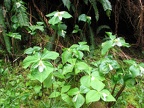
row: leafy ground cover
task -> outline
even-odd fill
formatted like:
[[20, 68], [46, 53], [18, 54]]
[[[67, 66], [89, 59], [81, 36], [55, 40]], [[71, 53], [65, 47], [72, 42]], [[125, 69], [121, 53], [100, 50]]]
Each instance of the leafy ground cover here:
[[0, 106], [3, 108], [30, 108], [36, 108], [40, 107], [45, 108], [87, 108], [87, 107], [91, 108], [100, 107], [98, 108], [112, 107], [114, 108], [119, 107], [124, 108], [128, 107], [129, 108], [133, 107], [140, 108], [144, 107], [143, 101], [144, 103], [144, 91], [143, 87], [144, 85], [143, 78], [144, 80], [143, 71], [143, 63], [132, 60], [123, 60], [120, 56], [121, 51], [118, 47], [124, 46], [129, 47], [129, 44], [125, 42], [123, 38], [116, 38], [112, 33], [107, 33], [109, 37], [108, 41], [103, 42], [101, 46], [95, 51], [93, 56], [90, 55], [89, 46], [84, 42], [79, 42], [78, 44], [74, 44], [70, 47], [64, 49], [62, 55], [54, 51], [49, 51], [46, 49], [41, 49], [40, 47], [36, 46], [32, 48], [29, 48], [23, 53], [28, 54], [23, 61], [18, 61], [20, 63], [8, 64], [1, 60], [0, 71], [1, 76], [0, 83], [1, 81], [0, 90]]

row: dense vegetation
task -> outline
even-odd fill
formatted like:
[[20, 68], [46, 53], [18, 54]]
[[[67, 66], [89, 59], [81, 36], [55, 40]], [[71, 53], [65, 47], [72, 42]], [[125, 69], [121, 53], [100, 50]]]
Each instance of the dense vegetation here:
[[[77, 108], [120, 108], [144, 108], [144, 65], [143, 61], [144, 55], [144, 39], [142, 23], [143, 24], [143, 8], [142, 1], [118, 0], [59, 0], [55, 1], [49, 0], [1, 0], [0, 3], [0, 77], [1, 86], [0, 84], [0, 107], [5, 108], [30, 108], [28, 107], [37, 108]], [[133, 16], [136, 11], [135, 17]]]

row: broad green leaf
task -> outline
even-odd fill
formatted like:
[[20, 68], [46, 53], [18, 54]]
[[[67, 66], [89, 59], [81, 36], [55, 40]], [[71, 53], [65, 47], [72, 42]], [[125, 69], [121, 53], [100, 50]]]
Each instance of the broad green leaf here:
[[61, 70], [58, 71], [54, 72], [53, 75], [58, 78], [63, 79], [66, 77], [62, 74]]
[[46, 60], [50, 59], [54, 60], [60, 55], [56, 52], [54, 51], [49, 51], [46, 49], [44, 49], [41, 59], [44, 60]]
[[31, 73], [34, 78], [35, 78], [42, 83], [49, 75], [52, 71], [53, 73], [53, 67], [51, 63], [47, 62], [43, 62], [46, 67], [43, 71], [44, 72], [39, 72], [37, 68], [34, 70], [32, 70], [32, 73]]
[[49, 17], [54, 16], [55, 13], [57, 13], [57, 11], [54, 11], [54, 12], [47, 14], [46, 17]]
[[67, 12], [65, 10], [63, 15], [62, 13], [62, 17], [66, 19], [73, 17]]
[[[84, 72], [88, 71], [89, 71], [90, 66], [89, 66], [84, 62], [78, 62], [77, 64], [76, 62], [75, 69], [75, 74], [77, 74], [81, 72], [82, 71], [86, 71]], [[90, 72], [88, 72], [88, 73], [89, 73]]]
[[66, 94], [61, 94], [62, 101], [63, 99], [68, 105], [72, 106], [73, 104], [72, 103], [72, 99]]
[[72, 53], [70, 49], [65, 49], [67, 50], [63, 52], [62, 55], [62, 63], [65, 64], [71, 57], [72, 59]]
[[64, 5], [65, 6], [66, 6], [69, 11], [70, 9], [71, 4], [70, 0], [62, 0], [62, 1]]
[[78, 94], [79, 93], [79, 89], [77, 88], [72, 88], [74, 89], [70, 89], [68, 92], [68, 95], [72, 96]]
[[32, 64], [33, 63], [35, 63], [39, 61], [40, 59], [40, 54], [38, 53], [36, 53], [32, 56], [27, 56], [23, 61], [23, 67], [26, 68]]
[[24, 53], [27, 54], [34, 54], [36, 52], [34, 51], [39, 51], [41, 48], [38, 46], [34, 46], [33, 48], [31, 47], [25, 50]]
[[85, 100], [85, 99], [81, 94], [77, 94], [77, 95], [73, 97], [73, 100], [75, 108], [79, 108], [84, 104]]
[[57, 17], [53, 16], [55, 17], [52, 17], [49, 21], [48, 20], [49, 24], [55, 25], [59, 23], [60, 22], [62, 21]]
[[82, 85], [86, 87], [90, 87], [91, 81], [91, 77], [89, 76], [83, 76], [80, 80], [81, 85]]
[[87, 42], [79, 42], [79, 45], [77, 49], [83, 51], [89, 51], [89, 46], [85, 44], [87, 44]]
[[63, 74], [64, 75], [70, 72], [73, 72], [74, 65], [68, 64], [66, 64], [63, 69], [62, 75]]
[[7, 35], [7, 36], [12, 37], [12, 38], [21, 40], [21, 35], [19, 33], [15, 33], [9, 32]]
[[63, 86], [61, 90], [61, 93], [65, 93], [66, 92], [70, 89], [70, 85], [65, 85], [67, 86]]
[[113, 47], [112, 44], [113, 46], [113, 41], [109, 40], [110, 41], [105, 41], [107, 42], [102, 43], [102, 47], [101, 54], [104, 55], [109, 51], [109, 49]]
[[101, 95], [101, 99], [107, 102], [113, 101], [117, 101], [115, 99], [107, 89], [102, 89], [104, 90], [100, 91]]
[[87, 15], [83, 14], [82, 14], [78, 17], [78, 21], [81, 21], [86, 22], [87, 18]]
[[140, 75], [140, 70], [138, 66], [132, 65], [132, 67], [131, 65], [129, 69], [132, 74], [133, 77], [136, 77]]
[[101, 81], [100, 81], [97, 79], [93, 77], [91, 79], [91, 84], [90, 84], [92, 88], [98, 91], [100, 91], [104, 88], [105, 84]]
[[91, 75], [97, 79], [101, 81], [104, 81], [105, 79], [105, 77], [101, 75], [100, 74], [97, 70], [93, 70]]
[[80, 93], [86, 94], [86, 93], [90, 91], [91, 90], [87, 87], [83, 85], [81, 85], [80, 88]]
[[36, 85], [35, 87], [34, 85], [34, 89], [36, 93], [39, 93], [41, 89], [41, 86]]
[[99, 92], [94, 90], [90, 90], [86, 95], [86, 102], [87, 104], [93, 102], [99, 101], [100, 100], [100, 96], [101, 96]]
[[52, 86], [53, 81], [52, 80], [52, 76], [53, 78], [52, 74], [49, 74], [48, 76], [43, 82], [44, 87], [49, 88]]
[[60, 92], [57, 92], [55, 91], [51, 93], [49, 97], [50, 98], [55, 98], [59, 96], [60, 96]]

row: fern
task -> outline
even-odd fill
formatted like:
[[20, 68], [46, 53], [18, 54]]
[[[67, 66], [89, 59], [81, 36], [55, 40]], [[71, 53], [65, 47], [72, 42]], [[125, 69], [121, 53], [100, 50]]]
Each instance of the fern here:
[[[13, 0], [13, 5], [11, 13], [13, 14], [12, 19], [13, 24], [19, 25], [21, 27], [30, 25], [29, 24], [28, 15], [27, 14], [25, 5], [24, 7], [24, 2], [20, 1], [18, 2], [15, 0]], [[14, 17], [14, 21], [13, 19]]]
[[112, 6], [109, 0], [100, 0], [98, 1], [102, 4], [104, 11], [106, 11], [107, 16], [110, 17], [112, 8]]
[[[3, 39], [1, 40], [4, 40], [5, 44], [5, 46], [8, 52], [11, 53], [10, 48], [11, 50], [11, 44], [8, 36], [6, 36], [6, 30], [5, 19], [3, 11], [4, 12], [5, 11], [1, 5], [0, 8], [0, 26], [2, 30]], [[1, 36], [0, 38], [2, 38]]]
[[24, 26], [28, 26], [29, 24], [29, 22], [28, 17], [26, 13], [26, 9], [23, 7], [21, 7], [17, 15], [19, 26], [20, 24], [20, 27]]
[[4, 5], [8, 12], [9, 10], [10, 12], [11, 7], [12, 3], [11, 5], [11, 0], [4, 0]]
[[99, 19], [99, 12], [97, 7], [97, 3], [96, 0], [89, 0], [91, 4], [93, 7], [95, 14], [95, 18], [97, 22]]
[[28, 26], [29, 24], [28, 15], [27, 17], [26, 7], [25, 7], [23, 2], [20, 2], [21, 6], [20, 5], [19, 9], [16, 10], [17, 12], [18, 24], [19, 22], [20, 27], [24, 26]]

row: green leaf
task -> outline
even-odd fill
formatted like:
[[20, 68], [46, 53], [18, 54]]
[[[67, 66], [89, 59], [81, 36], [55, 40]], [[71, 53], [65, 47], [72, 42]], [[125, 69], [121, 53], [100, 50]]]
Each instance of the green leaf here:
[[52, 74], [49, 74], [48, 76], [43, 82], [44, 87], [49, 88], [52, 86], [53, 81], [52, 80], [52, 76], [53, 78]]
[[131, 65], [129, 69], [132, 74], [133, 77], [136, 77], [140, 75], [140, 70], [138, 66], [132, 65], [132, 67]]
[[102, 43], [102, 47], [101, 54], [104, 55], [109, 51], [109, 49], [113, 47], [112, 44], [113, 46], [113, 41], [109, 40], [110, 41], [105, 41], [107, 42]]
[[72, 99], [66, 94], [61, 94], [62, 101], [63, 99], [68, 105], [72, 106], [73, 104], [72, 103]]
[[15, 33], [9, 32], [7, 35], [7, 36], [12, 37], [12, 38], [21, 40], [21, 35], [19, 33]]
[[39, 51], [41, 48], [38, 46], [34, 46], [33, 48], [31, 47], [25, 50], [24, 53], [25, 54], [34, 54], [36, 52], [34, 51]]
[[77, 74], [83, 71], [86, 71], [84, 72], [88, 71], [88, 73], [90, 73], [89, 70], [90, 66], [89, 66], [84, 62], [78, 62], [77, 64], [76, 62], [75, 69], [75, 74]]
[[79, 42], [79, 45], [77, 49], [83, 51], [88, 51], [89, 53], [89, 46], [85, 44], [87, 44], [87, 42]]
[[53, 16], [55, 17], [52, 17], [49, 21], [48, 20], [49, 24], [55, 25], [59, 23], [60, 22], [62, 21], [57, 17]]
[[65, 10], [63, 15], [62, 13], [62, 17], [66, 19], [73, 17], [67, 12]]
[[40, 59], [40, 54], [38, 53], [36, 53], [32, 56], [27, 56], [23, 61], [23, 67], [26, 68], [32, 64], [33, 63], [35, 63], [39, 61]]
[[43, 62], [43, 64], [47, 67], [42, 71], [44, 72], [39, 72], [37, 68], [32, 70], [32, 73], [31, 73], [34, 78], [35, 78], [42, 83], [49, 75], [52, 71], [53, 73], [53, 67], [51, 63], [47, 62]]
[[90, 84], [92, 88], [98, 91], [100, 91], [104, 88], [105, 84], [97, 79], [93, 77], [91, 79], [91, 84]]
[[51, 93], [49, 97], [50, 98], [55, 98], [59, 96], [60, 96], [60, 92], [57, 92], [55, 91]]
[[62, 75], [63, 74], [64, 75], [70, 72], [73, 72], [74, 65], [68, 64], [66, 64], [63, 69]]
[[87, 104], [93, 102], [99, 101], [100, 100], [100, 96], [101, 96], [98, 91], [92, 90], [90, 90], [86, 95], [86, 102]]
[[98, 1], [102, 4], [104, 11], [108, 10], [112, 10], [112, 6], [109, 0], [100, 0]]
[[55, 60], [59, 55], [57, 52], [53, 51], [49, 51], [46, 49], [44, 49], [41, 59], [44, 60], [49, 60], [47, 59]]
[[100, 90], [101, 95], [101, 99], [107, 102], [113, 101], [117, 101], [115, 99], [108, 90], [104, 89], [101, 91]]
[[39, 93], [41, 89], [41, 86], [36, 85], [35, 87], [34, 85], [34, 89], [36, 93]]
[[84, 86], [85, 85], [81, 85], [80, 88], [80, 93], [86, 94], [86, 93], [90, 91], [90, 89], [89, 88]]
[[57, 11], [54, 11], [54, 12], [47, 14], [46, 17], [49, 17], [54, 16], [55, 13], [57, 13]]
[[78, 21], [81, 21], [86, 22], [87, 18], [88, 17], [84, 14], [82, 14], [78, 17]]
[[72, 88], [74, 89], [70, 89], [68, 92], [68, 95], [72, 96], [78, 94], [79, 93], [79, 89], [77, 88]]
[[88, 5], [88, 0], [83, 0], [86, 5]]
[[62, 1], [64, 5], [65, 6], [66, 6], [69, 11], [70, 9], [71, 4], [70, 0], [62, 0]]
[[85, 86], [86, 87], [90, 87], [91, 79], [91, 77], [89, 76], [83, 76], [80, 80], [81, 85]]
[[66, 92], [70, 89], [70, 85], [65, 85], [67, 86], [63, 86], [61, 90], [61, 93], [65, 93]]
[[85, 99], [81, 94], [77, 94], [77, 95], [73, 97], [73, 100], [75, 108], [79, 108], [84, 104], [85, 100]]
[[67, 50], [63, 52], [62, 55], [62, 63], [65, 64], [71, 57], [72, 59], [72, 53], [70, 49], [65, 49]]

